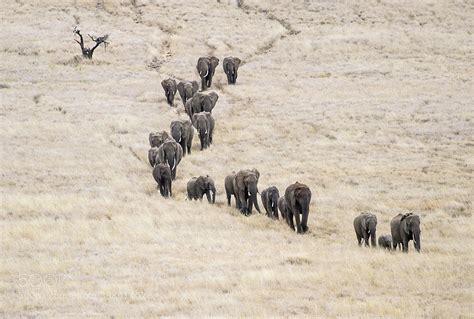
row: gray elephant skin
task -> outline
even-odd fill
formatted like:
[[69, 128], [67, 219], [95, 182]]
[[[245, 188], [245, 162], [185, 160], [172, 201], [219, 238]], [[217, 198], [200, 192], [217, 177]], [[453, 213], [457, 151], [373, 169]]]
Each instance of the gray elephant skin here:
[[167, 102], [170, 106], [174, 106], [174, 97], [177, 91], [177, 85], [175, 80], [170, 78], [169, 78], [162, 81], [161, 84], [164, 90], [167, 101]]
[[287, 218], [287, 214], [288, 216], [287, 209], [288, 211], [287, 206], [286, 200], [284, 196], [281, 196], [278, 200], [278, 208], [281, 214], [283, 220], [284, 219], [286, 222]]
[[379, 247], [384, 249], [391, 250], [392, 246], [392, 236], [388, 235], [380, 235], [378, 239], [378, 245]]
[[184, 106], [186, 105], [186, 101], [193, 97], [198, 91], [199, 89], [199, 85], [197, 81], [182, 81], [178, 83], [177, 88], [182, 101]]
[[157, 187], [160, 191], [160, 194], [165, 197], [173, 196], [172, 195], [172, 180], [171, 171], [169, 166], [166, 162], [161, 164], [157, 164], [153, 169], [152, 173], [154, 178], [157, 183]]
[[[296, 222], [296, 230], [298, 234], [302, 234], [308, 231], [307, 223], [309, 215], [309, 208], [312, 196], [311, 191], [307, 185], [297, 182], [286, 188], [285, 193], [285, 198], [287, 205], [287, 222], [290, 227], [294, 232], [295, 228], [293, 220], [293, 216]], [[299, 219], [301, 214], [301, 220]]]
[[359, 246], [361, 246], [363, 238], [365, 246], [369, 246], [369, 236], [371, 240], [371, 245], [374, 249], [376, 246], [376, 237], [377, 217], [371, 213], [363, 212], [354, 218], [353, 222], [354, 228]]
[[391, 228], [391, 232], [393, 243], [393, 249], [396, 249], [400, 245], [404, 252], [408, 252], [408, 244], [410, 240], [414, 240], [414, 247], [419, 253], [421, 249], [421, 240], [420, 217], [411, 213], [407, 214], [399, 214], [393, 218], [390, 224]]
[[171, 139], [171, 137], [168, 132], [164, 131], [161, 131], [157, 132], [151, 132], [149, 135], [149, 142], [151, 147], [158, 147], [162, 145], [166, 140]]
[[191, 122], [188, 120], [176, 120], [171, 122], [170, 126], [170, 130], [172, 138], [178, 143], [179, 143], [183, 150], [183, 157], [187, 153], [191, 154], [192, 141], [194, 136], [194, 129]]
[[278, 188], [274, 186], [272, 186], [265, 189], [261, 192], [261, 199], [267, 216], [274, 219], [279, 219], [278, 212], [278, 201], [280, 196]]
[[155, 164], [166, 163], [170, 166], [172, 178], [174, 181], [176, 177], [176, 171], [177, 167], [181, 160], [183, 156], [183, 151], [181, 146], [176, 141], [172, 140], [166, 140], [158, 149], [158, 153], [155, 160]]
[[223, 61], [223, 68], [225, 73], [226, 73], [228, 81], [228, 84], [230, 84], [234, 85], [236, 82], [238, 74], [238, 69], [241, 63], [240, 59], [236, 57], [225, 57]]
[[192, 119], [193, 115], [197, 113], [203, 112], [207, 112], [211, 113], [216, 104], [219, 97], [217, 93], [213, 92], [207, 93], [209, 94], [198, 92], [190, 99], [186, 102], [185, 106], [185, 110], [188, 115]]
[[215, 203], [216, 191], [214, 180], [208, 176], [201, 176], [195, 177], [188, 181], [187, 186], [187, 194], [189, 200], [198, 200], [202, 201], [204, 194], [206, 195], [208, 202], [213, 204]]
[[214, 75], [216, 67], [217, 67], [219, 63], [219, 59], [217, 57], [211, 56], [207, 56], [209, 57], [200, 57], [198, 60], [197, 65], [196, 67], [198, 72], [201, 79], [201, 90], [204, 91], [212, 85], [212, 79]]
[[154, 167], [156, 163], [156, 159], [158, 154], [158, 151], [159, 147], [154, 146], [156, 147], [151, 147], [148, 152], [148, 156], [149, 162], [152, 167]]
[[194, 114], [192, 119], [193, 125], [197, 130], [201, 145], [201, 150], [202, 150], [208, 147], [212, 144], [212, 140], [213, 132], [215, 124], [214, 118], [212, 117], [211, 113], [207, 112], [199, 112], [201, 113]]
[[259, 208], [257, 199], [258, 187], [258, 182], [260, 174], [256, 168], [251, 170], [242, 170], [237, 173], [234, 178], [233, 183], [234, 194], [237, 202], [242, 214], [247, 216], [252, 214], [252, 209], [254, 205], [256, 209], [260, 214], [261, 212]]
[[235, 176], [235, 172], [232, 172], [232, 174], [225, 177], [225, 179], [224, 183], [227, 200], [228, 206], [231, 206], [231, 198], [233, 194], [235, 199], [236, 208], [240, 208], [238, 205], [238, 203], [235, 195], [234, 190], [233, 184]]

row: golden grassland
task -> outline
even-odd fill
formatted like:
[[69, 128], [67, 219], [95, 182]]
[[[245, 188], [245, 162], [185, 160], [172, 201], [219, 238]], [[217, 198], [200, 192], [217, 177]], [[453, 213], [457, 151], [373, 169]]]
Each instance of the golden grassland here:
[[[474, 142], [472, 4], [461, 1], [340, 1], [246, 1], [240, 9], [230, 1], [49, 1], [8, 1], [2, 3], [0, 43], [1, 151], [1, 210], [0, 315], [5, 317], [176, 316], [440, 317], [470, 317], [473, 313], [473, 240], [472, 211]], [[148, 132], [169, 128], [170, 120], [187, 117], [178, 97], [176, 110], [168, 107], [159, 83], [163, 78], [196, 79], [195, 64], [199, 55], [238, 56], [243, 60], [236, 86], [228, 86], [220, 64], [212, 88], [220, 97], [214, 112], [216, 123], [213, 147], [200, 153], [196, 136], [192, 156], [186, 156], [179, 166], [172, 199], [164, 199], [158, 193], [147, 162]], [[297, 180], [310, 186], [313, 194], [308, 235], [297, 236], [284, 224], [257, 214], [247, 218], [225, 203], [223, 178], [234, 170], [254, 167], [261, 171], [259, 190], [274, 184], [281, 191]], [[409, 254], [357, 247], [352, 219], [365, 209], [378, 215], [378, 234], [390, 233], [389, 222], [396, 213], [413, 211], [422, 217], [422, 253], [416, 254], [411, 243]], [[203, 173], [214, 177], [219, 191], [215, 206], [185, 200], [186, 181]], [[84, 32], [110, 33], [110, 47], [97, 49], [91, 62], [76, 58], [80, 51], [71, 31], [78, 24]]]

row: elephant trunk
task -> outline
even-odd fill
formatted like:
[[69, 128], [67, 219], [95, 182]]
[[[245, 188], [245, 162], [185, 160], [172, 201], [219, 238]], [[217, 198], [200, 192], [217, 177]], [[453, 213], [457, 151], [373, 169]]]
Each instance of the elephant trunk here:
[[251, 211], [252, 205], [253, 204], [258, 212], [261, 213], [258, 203], [257, 196], [257, 194], [255, 193], [251, 195], [250, 200], [249, 207], [249, 211]]
[[413, 235], [413, 239], [415, 248], [419, 253], [421, 249], [420, 235], [420, 232], [418, 231], [419, 232], [414, 232]]
[[216, 191], [214, 187], [212, 190], [211, 188], [212, 196], [212, 204], [216, 203], [215, 202], [216, 195]]
[[376, 248], [377, 247], [376, 242], [376, 228], [374, 227], [370, 230], [371, 244], [372, 248]]

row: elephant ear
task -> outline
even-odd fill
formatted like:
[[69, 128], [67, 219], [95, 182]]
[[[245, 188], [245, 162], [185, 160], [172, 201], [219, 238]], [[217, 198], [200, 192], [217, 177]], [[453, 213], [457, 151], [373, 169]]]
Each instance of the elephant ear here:
[[187, 114], [191, 117], [192, 115], [192, 103], [193, 97], [189, 99], [188, 99], [185, 104], [185, 110]]
[[211, 58], [210, 56], [210, 62], [211, 66], [215, 69], [218, 65], [219, 63], [219, 59], [216, 57], [212, 56]]
[[162, 86], [164, 90], [166, 90], [168, 85], [168, 80], [166, 79], [167, 80], [163, 80], [161, 83]]
[[148, 156], [149, 162], [151, 166], [155, 166], [155, 161], [156, 149], [157, 148], [154, 147], [150, 148], [148, 152]]
[[366, 231], [367, 229], [367, 218], [364, 216], [362, 216], [361, 221], [361, 225], [363, 230]]
[[175, 79], [171, 80], [173, 93], [176, 94], [177, 90], [177, 85], [175, 80], [173, 80]]
[[215, 106], [219, 98], [218, 94], [214, 92], [210, 92], [212, 93], [209, 93], [209, 96], [212, 102], [212, 109]]
[[238, 69], [241, 63], [241, 60], [238, 58], [236, 57], [232, 60], [234, 61], [234, 65], [236, 70]]
[[197, 81], [193, 81], [191, 82], [193, 90], [191, 91], [193, 91], [193, 95], [197, 93], [195, 92], [198, 92], [199, 88], [199, 83]]
[[198, 129], [197, 125], [197, 121], [199, 116], [198, 114], [194, 114], [192, 118], [192, 120], [193, 126], [197, 129]]
[[164, 163], [165, 161], [165, 153], [164, 149], [163, 144], [158, 148], [156, 155], [155, 156], [155, 166], [157, 161], [159, 163]]
[[185, 95], [184, 86], [184, 82], [179, 82], [177, 86], [178, 91], [182, 99], [184, 99]]
[[255, 174], [257, 177], [257, 181], [259, 179], [260, 175], [259, 171], [255, 168], [252, 169], [252, 170]]
[[183, 156], [183, 150], [180, 144], [176, 143], [175, 146], [176, 144], [176, 160], [175, 158], [176, 162], [176, 165], [180, 162]]

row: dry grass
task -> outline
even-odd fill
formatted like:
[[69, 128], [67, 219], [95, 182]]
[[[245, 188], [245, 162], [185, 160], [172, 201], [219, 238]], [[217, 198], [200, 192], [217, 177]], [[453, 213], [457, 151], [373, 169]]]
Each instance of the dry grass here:
[[[474, 111], [472, 93], [472, 4], [460, 2], [419, 2], [295, 1], [289, 10], [287, 1], [246, 1], [240, 10], [230, 1], [61, 1], [6, 1], [1, 10], [2, 30], [0, 34], [1, 78], [1, 211], [0, 316], [133, 316], [219, 316], [468, 317], [473, 315], [472, 222]], [[236, 87], [227, 87], [221, 65], [216, 73], [215, 88], [220, 96], [216, 111], [215, 145], [201, 153], [196, 146], [178, 168], [174, 199], [165, 199], [158, 195], [147, 162], [148, 132], [168, 128], [172, 119], [185, 116], [180, 100], [178, 110], [168, 108], [159, 83], [163, 78], [196, 79], [195, 63], [199, 55], [238, 56], [244, 61]], [[223, 180], [232, 170], [256, 167], [261, 171], [260, 189], [275, 184], [281, 191], [296, 180], [309, 184], [313, 193], [308, 236], [294, 235], [284, 224], [256, 215], [246, 218], [225, 204]], [[396, 213], [414, 210], [422, 219], [422, 254], [404, 254], [358, 248], [352, 226], [353, 217], [364, 209], [377, 213], [380, 234], [389, 232], [389, 221]], [[80, 47], [72, 41], [72, 28], [79, 22], [83, 32], [111, 33], [110, 47], [97, 49], [92, 62], [76, 59]], [[184, 194], [187, 179], [203, 174], [212, 175], [219, 189], [216, 205], [186, 201]]]

